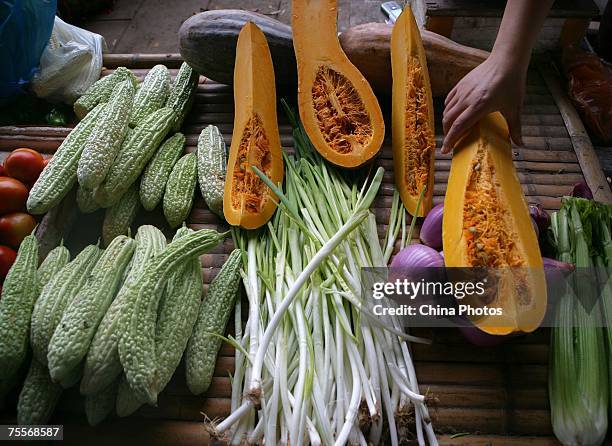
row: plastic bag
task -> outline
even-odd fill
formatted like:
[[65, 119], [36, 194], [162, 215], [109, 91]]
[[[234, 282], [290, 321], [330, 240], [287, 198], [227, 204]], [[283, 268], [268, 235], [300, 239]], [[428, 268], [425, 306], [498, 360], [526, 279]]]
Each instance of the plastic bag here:
[[102, 36], [69, 24], [56, 17], [54, 26], [48, 46], [44, 51], [40, 60], [40, 70], [32, 79], [32, 90], [39, 97], [71, 104], [79, 97], [99, 78], [102, 65], [103, 52], [106, 48], [106, 44]]
[[606, 144], [612, 143], [612, 74], [602, 63], [597, 55], [573, 48], [569, 48], [563, 54], [563, 64], [569, 84], [569, 94], [575, 105], [581, 114], [587, 126], [600, 141]]
[[25, 92], [24, 88], [30, 80], [38, 68], [41, 55], [47, 44], [52, 31], [57, 4], [56, 0], [0, 0], [0, 104], [8, 102], [10, 98]]

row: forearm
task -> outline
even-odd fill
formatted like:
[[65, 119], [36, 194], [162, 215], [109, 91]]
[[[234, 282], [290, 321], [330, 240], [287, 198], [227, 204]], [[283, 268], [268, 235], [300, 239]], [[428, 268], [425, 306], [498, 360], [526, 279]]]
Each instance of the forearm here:
[[493, 57], [511, 64], [516, 68], [527, 69], [532, 51], [544, 21], [552, 5], [555, 0], [508, 0], [498, 34], [492, 52]]

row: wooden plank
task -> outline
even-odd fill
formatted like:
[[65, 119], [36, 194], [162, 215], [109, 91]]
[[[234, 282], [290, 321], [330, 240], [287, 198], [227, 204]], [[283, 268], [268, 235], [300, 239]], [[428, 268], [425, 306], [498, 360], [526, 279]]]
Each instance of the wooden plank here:
[[[483, 17], [501, 17], [504, 11], [506, 2], [505, 0], [425, 0], [428, 15], [476, 16]], [[549, 15], [551, 17], [575, 17], [592, 18], [599, 15], [599, 9], [595, 3], [591, 0], [556, 0]]]
[[588, 134], [581, 120], [570, 99], [558, 81], [558, 76], [549, 65], [540, 64], [539, 70], [553, 96], [563, 118], [586, 181], [591, 189], [596, 200], [606, 203], [612, 203], [612, 192], [604, 174]]
[[454, 17], [450, 16], [432, 16], [427, 18], [426, 23], [426, 29], [446, 37], [450, 39], [453, 31]]
[[562, 48], [574, 45], [578, 45], [582, 39], [585, 35], [590, 22], [590, 19], [567, 18], [565, 22], [561, 31], [560, 42]]

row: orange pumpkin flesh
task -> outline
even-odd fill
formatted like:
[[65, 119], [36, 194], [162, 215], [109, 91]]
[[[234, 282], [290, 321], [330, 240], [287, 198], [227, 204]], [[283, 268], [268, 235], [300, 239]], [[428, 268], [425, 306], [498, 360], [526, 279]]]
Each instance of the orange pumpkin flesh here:
[[277, 198], [253, 170], [253, 165], [263, 172], [276, 184], [282, 182], [284, 172], [276, 110], [276, 97], [274, 73], [271, 56], [265, 36], [257, 26], [249, 22], [242, 28], [237, 42], [234, 84], [235, 117], [225, 185], [223, 213], [229, 224], [249, 229], [255, 229], [265, 224], [272, 216], [276, 208]]
[[293, 10], [292, 17], [293, 40], [298, 70], [298, 101], [300, 116], [305, 129], [315, 148], [325, 159], [339, 166], [353, 168], [363, 164], [375, 156], [381, 148], [384, 137], [384, 122], [379, 104], [369, 84], [356, 67], [351, 63], [339, 44], [337, 33], [337, 9], [335, 0], [293, 0], [292, 5]]
[[497, 292], [488, 306], [503, 308], [502, 316], [488, 316], [472, 319], [475, 325], [487, 333], [501, 335], [516, 332], [530, 332], [536, 329], [543, 319], [547, 305], [546, 286], [542, 260], [536, 235], [532, 226], [527, 205], [513, 164], [507, 124], [499, 113], [493, 113], [482, 119], [457, 145], [453, 158], [444, 205], [443, 236], [445, 263], [447, 267], [485, 267], [498, 272], [500, 280]]
[[[400, 194], [403, 204], [411, 215], [424, 216], [431, 209], [433, 196], [435, 149], [434, 115], [433, 102], [425, 53], [418, 28], [410, 7], [406, 6], [393, 28], [391, 39], [391, 55], [393, 82], [392, 95], [393, 100], [392, 111], [392, 141], [394, 174], [396, 187]], [[426, 189], [420, 208], [417, 209], [418, 200], [425, 185]]]

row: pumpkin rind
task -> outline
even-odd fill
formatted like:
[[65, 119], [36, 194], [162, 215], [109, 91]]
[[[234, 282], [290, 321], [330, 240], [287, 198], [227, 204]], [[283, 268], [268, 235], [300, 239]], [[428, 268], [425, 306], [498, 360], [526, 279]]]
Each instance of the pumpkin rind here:
[[477, 327], [490, 334], [502, 335], [514, 332], [530, 332], [536, 329], [543, 319], [547, 306], [546, 285], [542, 260], [536, 235], [531, 222], [527, 204], [513, 163], [507, 124], [500, 113], [487, 114], [455, 147], [444, 205], [443, 236], [445, 263], [447, 267], [485, 267], [489, 270], [504, 271], [504, 280], [509, 279], [508, 286], [502, 287], [489, 307], [502, 307], [503, 316], [486, 316], [473, 321]]
[[[400, 194], [403, 204], [411, 215], [424, 216], [431, 208], [433, 196], [434, 177], [435, 141], [433, 101], [425, 53], [418, 28], [410, 7], [407, 6], [394, 26], [391, 39], [391, 57], [393, 77], [392, 102], [392, 139], [394, 174], [396, 187]], [[420, 208], [416, 209], [423, 187], [427, 187]]]
[[300, 115], [304, 127], [314, 146], [322, 156], [332, 163], [344, 167], [358, 167], [373, 158], [381, 148], [384, 137], [385, 129], [381, 110], [377, 100], [368, 82], [359, 71], [350, 61], [340, 46], [337, 35], [337, 8], [335, 0], [295, 0], [292, 4], [292, 22], [294, 45], [298, 69], [298, 100]]
[[228, 223], [248, 229], [258, 228], [266, 223], [275, 211], [277, 198], [253, 170], [253, 166], [263, 172], [276, 184], [282, 182], [284, 173], [276, 110], [276, 95], [273, 66], [269, 49], [264, 35], [257, 26], [248, 22], [239, 35], [236, 54], [234, 90], [235, 118], [226, 179], [223, 206], [223, 213]]

